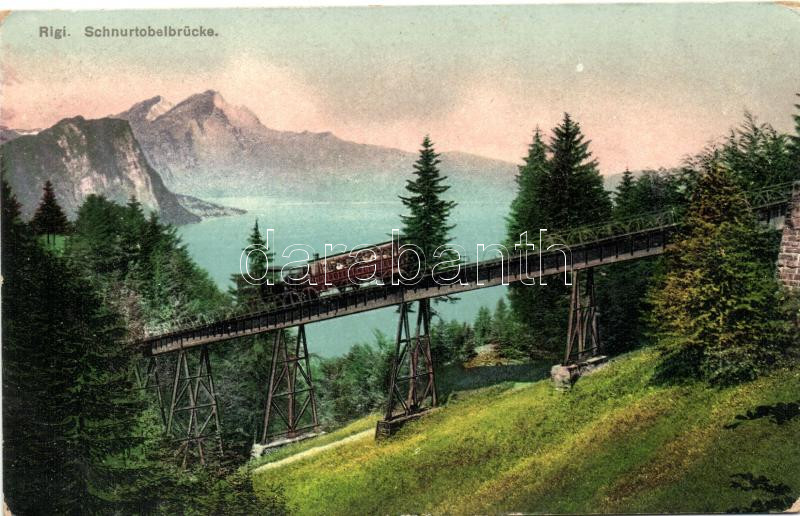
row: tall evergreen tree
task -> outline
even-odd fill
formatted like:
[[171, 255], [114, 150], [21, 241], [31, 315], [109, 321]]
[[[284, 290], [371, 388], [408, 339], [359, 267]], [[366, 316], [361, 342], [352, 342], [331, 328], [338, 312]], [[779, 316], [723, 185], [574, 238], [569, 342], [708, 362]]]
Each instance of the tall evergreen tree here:
[[[266, 250], [266, 241], [260, 231], [257, 218], [247, 240], [247, 246], [242, 250], [248, 252], [247, 261], [247, 271], [238, 271], [231, 276], [234, 287], [230, 292], [234, 297], [239, 308], [246, 311], [255, 309], [262, 305], [264, 300], [262, 294], [269, 287], [260, 284], [268, 278], [274, 284], [278, 282], [280, 275], [273, 270], [267, 270], [274, 267], [274, 253], [270, 250]], [[245, 278], [248, 273], [249, 277]]]
[[742, 190], [732, 172], [719, 163], [711, 162], [709, 167], [701, 172], [689, 206], [679, 243], [667, 256], [668, 271], [662, 283], [652, 290], [651, 299], [653, 306], [652, 318], [665, 360], [665, 374], [706, 378], [715, 383], [725, 384], [751, 379], [766, 371], [779, 357], [789, 343], [787, 324], [780, 315], [779, 289], [774, 274], [774, 257], [764, 251], [769, 245], [769, 236], [759, 229]]
[[633, 207], [634, 197], [633, 192], [636, 181], [631, 171], [627, 167], [615, 192], [613, 213], [615, 218], [623, 219], [633, 215], [637, 212], [634, 205]]
[[[263, 406], [266, 402], [266, 390], [264, 386], [268, 385], [272, 358], [272, 345], [274, 333], [243, 338], [235, 349], [221, 348], [216, 351], [216, 357], [220, 359], [222, 365], [216, 370], [235, 372], [224, 376], [219, 375], [217, 379], [219, 392], [224, 393], [220, 398], [220, 408], [225, 442], [228, 449], [246, 459], [249, 455], [251, 445], [259, 439], [264, 414], [252, 411], [253, 406]], [[249, 311], [263, 308], [262, 287], [244, 281], [241, 271], [233, 274], [231, 278], [236, 287], [231, 292], [236, 301], [238, 310]], [[250, 253], [248, 261], [248, 270], [252, 278], [261, 278], [267, 271], [268, 261], [270, 267], [274, 266], [272, 251], [262, 252], [256, 250]], [[257, 218], [246, 242], [247, 246], [243, 250], [252, 245], [262, 249], [266, 246], [266, 240], [262, 237]], [[267, 276], [275, 282], [279, 274]], [[285, 338], [289, 340], [293, 337], [285, 330], [281, 330], [286, 332]]]
[[726, 140], [720, 149], [719, 158], [733, 173], [735, 177], [744, 189], [749, 190], [794, 180], [800, 178], [796, 173], [796, 167], [792, 160], [789, 137], [775, 130], [769, 123], [759, 123], [750, 112], [745, 112], [744, 121], [739, 127], [731, 130]]
[[449, 216], [456, 203], [442, 198], [442, 195], [450, 188], [445, 183], [446, 177], [441, 175], [438, 166], [440, 161], [429, 136], [424, 137], [418, 159], [414, 166], [414, 178], [407, 181], [406, 188], [409, 195], [399, 197], [409, 212], [401, 216], [403, 224], [402, 235], [406, 242], [419, 246], [428, 262], [428, 268], [432, 267], [434, 250], [450, 241], [449, 233], [455, 226], [448, 223]]
[[474, 322], [474, 338], [476, 346], [483, 346], [487, 343], [493, 323], [491, 311], [488, 307], [482, 305], [479, 310]]
[[[147, 426], [146, 407], [129, 381], [128, 364], [135, 352], [123, 345], [121, 321], [101, 299], [96, 290], [64, 258], [43, 251], [25, 225], [19, 222], [18, 206], [5, 183], [3, 189], [3, 302], [4, 490], [12, 511], [22, 514], [60, 514], [125, 512], [148, 495], [130, 490], [130, 486], [147, 484], [146, 478], [154, 467], [143, 458], [147, 448], [141, 425]], [[53, 289], [52, 278], [58, 278], [58, 287]]]
[[608, 193], [603, 186], [603, 182], [589, 148], [590, 141], [585, 139], [579, 124], [572, 119], [569, 114], [565, 113], [561, 123], [553, 129], [553, 134], [549, 146], [551, 155], [549, 173], [545, 176], [541, 189], [540, 199], [545, 227], [552, 231], [608, 220], [611, 213], [611, 204]]
[[[263, 252], [255, 252], [250, 255], [248, 264], [251, 275], [256, 278], [262, 277], [266, 272], [268, 261], [272, 261], [273, 253], [269, 252], [266, 256]], [[248, 245], [258, 246], [261, 250], [266, 247], [266, 242], [260, 232], [257, 219], [256, 219], [251, 233], [248, 239]]]
[[513, 246], [520, 238], [520, 234], [527, 231], [530, 243], [536, 241], [543, 221], [540, 206], [540, 195], [539, 188], [547, 171], [548, 164], [547, 151], [540, 129], [537, 127], [534, 132], [533, 140], [528, 149], [528, 154], [524, 159], [524, 165], [519, 166], [519, 171], [515, 179], [517, 186], [517, 194], [511, 205], [510, 213], [506, 220], [509, 245]]
[[[610, 354], [620, 353], [641, 345], [646, 341], [647, 325], [644, 316], [647, 310], [646, 293], [650, 285], [663, 269], [661, 257], [614, 264], [604, 267], [601, 274], [595, 275], [597, 301], [601, 311], [599, 322], [604, 352]], [[677, 180], [667, 172], [648, 170], [642, 172], [636, 179], [627, 169], [615, 193], [613, 214], [615, 219], [621, 220], [655, 211], [661, 211], [679, 205], [680, 196], [677, 190]]]
[[37, 234], [46, 236], [47, 243], [50, 243], [50, 236], [67, 234], [69, 227], [69, 221], [58, 203], [54, 192], [52, 183], [48, 180], [43, 187], [43, 196], [31, 222], [31, 224]]
[[[562, 123], [555, 128], [549, 144], [545, 149], [536, 133], [526, 163], [521, 170], [521, 177], [525, 177], [525, 192], [520, 188], [516, 202], [518, 206], [512, 206], [512, 215], [524, 211], [536, 220], [528, 221], [529, 241], [538, 242], [538, 229], [546, 229], [551, 233], [571, 227], [608, 220], [611, 214], [611, 203], [589, 149], [589, 141], [585, 140], [578, 123], [565, 113]], [[568, 293], [560, 276], [546, 279], [547, 285], [528, 286], [516, 285], [509, 288], [509, 299], [514, 317], [524, 327], [525, 335], [519, 335], [509, 340], [516, 347], [515, 352], [535, 356], [543, 351], [552, 353], [560, 350], [564, 345], [567, 321]], [[509, 223], [509, 231], [521, 226], [512, 227]], [[510, 323], [509, 328], [518, 326]]]
[[[517, 194], [511, 205], [510, 214], [507, 220], [507, 243], [510, 249], [519, 242], [523, 232], [527, 232], [529, 242], [538, 245], [539, 229], [548, 229], [547, 222], [549, 218], [543, 209], [543, 187], [547, 181], [550, 173], [547, 147], [543, 140], [541, 130], [537, 127], [525, 158], [516, 178]], [[511, 317], [505, 315], [505, 305], [502, 305], [501, 317], [493, 321], [493, 325], [502, 325], [503, 329], [497, 329], [497, 335], [504, 335], [497, 342], [502, 353], [509, 355], [529, 354], [534, 350], [525, 348], [525, 344], [532, 340], [510, 335], [512, 330], [520, 328], [511, 322], [512, 317], [520, 321], [535, 337], [534, 341], [539, 342], [541, 347], [551, 347], [558, 337], [551, 333], [552, 327], [550, 319], [555, 304], [559, 303], [560, 293], [546, 286], [514, 284], [509, 287], [508, 297], [513, 313]], [[502, 349], [509, 345], [514, 349]]]

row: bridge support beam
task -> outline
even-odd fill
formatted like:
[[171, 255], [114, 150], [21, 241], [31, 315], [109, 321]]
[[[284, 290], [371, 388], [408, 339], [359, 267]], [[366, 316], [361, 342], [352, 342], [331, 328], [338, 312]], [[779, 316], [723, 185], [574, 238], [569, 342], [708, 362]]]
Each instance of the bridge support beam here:
[[566, 365], [580, 362], [597, 355], [600, 349], [600, 339], [598, 330], [597, 319], [598, 312], [596, 307], [593, 270], [589, 268], [586, 272], [586, 279], [584, 288], [582, 293], [580, 275], [576, 270], [572, 270], [572, 288], [569, 314], [567, 340], [563, 364]]
[[162, 424], [165, 431], [167, 427], [167, 409], [165, 406], [165, 398], [163, 388], [167, 385], [161, 383], [158, 370], [158, 364], [155, 356], [151, 356], [146, 358], [135, 360], [133, 366], [136, 387], [140, 390], [147, 391], [151, 389], [155, 391], [155, 395], [158, 406]]
[[[190, 370], [190, 350], [182, 350], [178, 352], [171, 399], [167, 422], [167, 433], [179, 444], [178, 455], [183, 455], [182, 462], [184, 468], [192, 459], [197, 459], [202, 464], [206, 464], [210, 453], [222, 453], [221, 431], [219, 419], [218, 406], [208, 349], [204, 344], [200, 349], [193, 375]], [[212, 446], [208, 448], [209, 440]]]
[[437, 396], [433, 363], [430, 344], [431, 311], [429, 299], [419, 300], [415, 333], [411, 336], [409, 320], [410, 303], [401, 303], [397, 332], [395, 352], [392, 366], [386, 412], [383, 420], [378, 422], [376, 430], [376, 438], [389, 436], [405, 422], [420, 415], [426, 410], [437, 405]]
[[292, 440], [305, 430], [316, 431], [319, 425], [316, 401], [311, 373], [305, 328], [300, 324], [293, 346], [289, 348], [284, 330], [279, 330], [274, 333], [272, 361], [269, 385], [265, 410], [261, 444], [278, 443], [281, 439]]

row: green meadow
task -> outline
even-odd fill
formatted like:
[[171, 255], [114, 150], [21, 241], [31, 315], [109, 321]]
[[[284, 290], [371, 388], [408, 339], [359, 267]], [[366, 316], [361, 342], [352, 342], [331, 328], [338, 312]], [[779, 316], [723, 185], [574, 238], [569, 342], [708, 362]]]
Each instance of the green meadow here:
[[[580, 379], [569, 392], [556, 391], [548, 379], [531, 382], [505, 382], [497, 385], [452, 393], [443, 407], [408, 425], [389, 440], [375, 442], [371, 433], [308, 457], [270, 469], [251, 470], [255, 493], [265, 495], [280, 488], [290, 511], [297, 514], [496, 513], [513, 511], [575, 513], [602, 512], [717, 512], [753, 508], [755, 503], [784, 505], [784, 511], [800, 494], [800, 417], [780, 403], [800, 402], [800, 371], [782, 369], [755, 381], [729, 388], [710, 388], [706, 383], [664, 384], [654, 380], [658, 357], [654, 350], [642, 350], [618, 357], [602, 369]], [[373, 428], [378, 416], [370, 416], [328, 435], [293, 445], [257, 462], [257, 466]], [[751, 490], [747, 477], [761, 484]], [[750, 412], [760, 417], [736, 419]]]

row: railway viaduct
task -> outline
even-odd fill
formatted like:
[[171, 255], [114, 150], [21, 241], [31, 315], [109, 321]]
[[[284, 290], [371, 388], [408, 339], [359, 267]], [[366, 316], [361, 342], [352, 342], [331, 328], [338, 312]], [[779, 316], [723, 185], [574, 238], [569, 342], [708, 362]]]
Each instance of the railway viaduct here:
[[[578, 364], [597, 355], [600, 349], [594, 293], [593, 268], [663, 254], [680, 223], [680, 216], [671, 210], [617, 222], [581, 227], [547, 237], [542, 251], [462, 265], [456, 277], [444, 281], [429, 274], [413, 285], [375, 285], [243, 315], [218, 318], [203, 323], [187, 325], [139, 340], [144, 357], [135, 371], [140, 387], [155, 392], [166, 433], [174, 439], [185, 463], [194, 457], [204, 464], [209, 453], [221, 451], [220, 420], [208, 346], [221, 345], [249, 336], [269, 334], [273, 342], [271, 368], [261, 436], [262, 446], [279, 445], [313, 433], [319, 426], [305, 330], [307, 324], [397, 305], [398, 309], [394, 361], [391, 367], [388, 399], [383, 418], [377, 425], [376, 436], [387, 435], [404, 422], [438, 404], [430, 345], [431, 299], [467, 291], [515, 283], [534, 276], [544, 277], [564, 274], [572, 286], [568, 330], [563, 365]], [[777, 185], [748, 194], [751, 207], [763, 221], [783, 230], [777, 273], [785, 286], [800, 289], [800, 183]]]

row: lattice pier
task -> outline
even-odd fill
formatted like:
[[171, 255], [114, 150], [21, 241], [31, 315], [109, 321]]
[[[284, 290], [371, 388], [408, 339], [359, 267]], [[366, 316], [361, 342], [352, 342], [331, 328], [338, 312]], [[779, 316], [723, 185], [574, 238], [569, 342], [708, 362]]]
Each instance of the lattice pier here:
[[600, 347], [600, 340], [597, 322], [598, 311], [596, 306], [593, 269], [587, 269], [586, 274], [586, 280], [583, 292], [581, 292], [580, 274], [576, 271], [572, 270], [572, 287], [568, 325], [567, 341], [564, 359], [564, 365], [583, 361], [598, 354]]
[[316, 401], [311, 373], [305, 328], [300, 324], [293, 346], [289, 346], [284, 329], [274, 333], [270, 383], [268, 389], [261, 443], [265, 445], [283, 439], [291, 440], [305, 431], [315, 431], [319, 426]]
[[[190, 350], [182, 350], [178, 352], [169, 412], [167, 422], [167, 432], [179, 445], [178, 454], [182, 454], [184, 467], [193, 459], [197, 459], [202, 464], [206, 464], [210, 454], [222, 453], [221, 430], [220, 426], [217, 400], [207, 345], [202, 345], [196, 361], [190, 355]], [[194, 375], [189, 371], [194, 369]]]
[[400, 315], [398, 323], [395, 352], [391, 373], [388, 400], [384, 420], [377, 422], [376, 437], [389, 436], [405, 422], [420, 415], [426, 410], [437, 406], [437, 396], [433, 363], [430, 345], [431, 310], [429, 298], [418, 301], [417, 321], [414, 336], [410, 333], [409, 314], [411, 303], [401, 303], [400, 308]]

